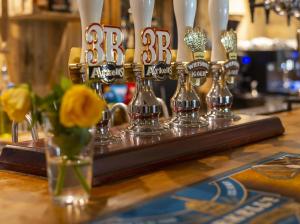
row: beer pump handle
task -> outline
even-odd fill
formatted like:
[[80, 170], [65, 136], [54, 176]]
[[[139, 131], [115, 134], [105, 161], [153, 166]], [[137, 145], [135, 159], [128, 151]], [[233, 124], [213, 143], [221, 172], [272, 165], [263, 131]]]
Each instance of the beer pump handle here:
[[185, 43], [184, 38], [187, 27], [192, 27], [193, 29], [196, 12], [197, 4], [197, 0], [173, 0], [174, 11], [176, 20], [177, 28], [178, 40], [177, 53], [177, 57], [176, 62], [189, 62], [193, 59], [192, 57], [192, 53], [191, 51]]
[[221, 33], [227, 29], [228, 20], [229, 8], [229, 0], [209, 0], [209, 17], [211, 25], [212, 46], [211, 61], [214, 62], [220, 61], [224, 61], [227, 59], [225, 50], [224, 49], [221, 42]]
[[85, 62], [85, 53], [87, 49], [87, 46], [85, 38], [85, 33], [87, 26], [88, 26], [93, 23], [100, 23], [102, 13], [103, 5], [104, 0], [77, 0], [80, 16], [81, 24], [82, 38], [82, 42], [81, 57], [80, 62], [83, 63]]
[[141, 39], [141, 33], [145, 27], [151, 27], [151, 24], [154, 6], [155, 0], [130, 0], [130, 7], [133, 19], [134, 24], [135, 38], [135, 47], [134, 58], [133, 62], [136, 63], [141, 63], [142, 44]]

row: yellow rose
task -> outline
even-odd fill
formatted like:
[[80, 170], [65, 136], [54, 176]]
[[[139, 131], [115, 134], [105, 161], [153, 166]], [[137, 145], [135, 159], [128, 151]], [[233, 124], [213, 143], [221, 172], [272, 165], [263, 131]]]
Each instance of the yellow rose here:
[[60, 122], [66, 127], [71, 127], [75, 126], [84, 127], [90, 127], [94, 125], [101, 119], [102, 115], [102, 111], [106, 108], [106, 104], [104, 100], [100, 99], [98, 95], [91, 89], [83, 85], [74, 85], [68, 90], [66, 92], [63, 97], [60, 109]]
[[21, 86], [5, 90], [1, 96], [1, 102], [3, 110], [7, 113], [10, 119], [14, 121], [19, 122], [23, 121], [25, 119], [25, 115], [29, 112], [31, 105], [30, 93], [29, 89], [27, 85], [21, 85]]

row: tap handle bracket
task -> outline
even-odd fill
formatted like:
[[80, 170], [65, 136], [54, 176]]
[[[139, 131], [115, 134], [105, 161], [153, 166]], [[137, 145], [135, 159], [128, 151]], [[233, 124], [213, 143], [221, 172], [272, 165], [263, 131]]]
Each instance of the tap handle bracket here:
[[205, 52], [208, 40], [207, 34], [204, 31], [197, 27], [193, 29], [193, 28], [189, 27], [186, 31], [184, 39], [184, 42], [193, 53], [193, 61], [189, 62], [186, 66], [189, 73], [190, 73], [191, 79], [190, 79], [193, 86], [201, 86], [205, 81], [208, 74], [209, 68], [209, 63], [204, 59], [205, 57]]
[[119, 27], [109, 26], [103, 26], [98, 23], [91, 23], [86, 29], [85, 37], [87, 48], [85, 55], [87, 68], [87, 78], [90, 80], [102, 81], [101, 82], [106, 84], [110, 84], [114, 82], [119, 79], [124, 79], [124, 68], [123, 66], [125, 57], [124, 52], [122, 45], [123, 39], [123, 33]]
[[170, 35], [168, 31], [150, 27], [148, 27], [143, 30], [141, 37], [144, 50], [142, 51], [141, 58], [142, 62], [144, 65], [144, 78], [148, 78], [157, 81], [163, 81], [167, 79], [172, 73], [172, 69], [171, 65], [172, 55], [170, 48]]
[[240, 66], [238, 61], [237, 58], [237, 33], [232, 30], [228, 31], [224, 31], [221, 35], [221, 42], [227, 54], [227, 60], [223, 63], [223, 67], [226, 80], [228, 84], [234, 84], [236, 78], [238, 74]]

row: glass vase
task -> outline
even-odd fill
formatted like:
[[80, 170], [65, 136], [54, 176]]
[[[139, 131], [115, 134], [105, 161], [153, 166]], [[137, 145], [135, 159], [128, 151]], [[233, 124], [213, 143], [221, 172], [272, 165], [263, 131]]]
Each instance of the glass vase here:
[[67, 135], [62, 134], [58, 135], [53, 134], [49, 130], [45, 132], [46, 136], [46, 152], [47, 170], [49, 191], [52, 196], [54, 202], [61, 204], [77, 204], [82, 205], [86, 203], [89, 199], [92, 181], [93, 150], [94, 131], [86, 129], [78, 129], [78, 134], [77, 132]]

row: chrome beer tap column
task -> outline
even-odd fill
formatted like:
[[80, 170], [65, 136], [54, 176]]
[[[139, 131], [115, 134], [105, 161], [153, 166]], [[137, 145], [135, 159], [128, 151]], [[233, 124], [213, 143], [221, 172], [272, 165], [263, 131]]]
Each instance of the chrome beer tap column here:
[[151, 23], [154, 5], [155, 1], [153, 0], [130, 0], [130, 5], [134, 23], [135, 31], [135, 47], [133, 68], [136, 84], [136, 89], [135, 94], [129, 105], [129, 110], [131, 121], [126, 133], [139, 136], [150, 136], [164, 134], [169, 130], [160, 123], [159, 117], [162, 112], [162, 105], [156, 97], [152, 88], [152, 81], [161, 81], [166, 79], [171, 72], [170, 62], [171, 64], [170, 36], [167, 31], [151, 28]]
[[207, 106], [208, 108], [207, 119], [211, 121], [218, 119], [233, 120], [237, 120], [241, 118], [234, 114], [231, 110], [233, 99], [227, 84], [234, 84], [235, 78], [238, 73], [239, 65], [237, 61], [237, 47], [236, 34], [232, 31], [227, 32], [226, 29], [228, 21], [229, 0], [209, 0], [209, 14], [212, 30], [212, 46], [211, 67], [211, 71], [213, 79], [213, 83], [211, 88], [206, 97]]
[[161, 115], [162, 109], [161, 105], [157, 99], [152, 89], [152, 80], [144, 77], [144, 67], [140, 64], [133, 64], [133, 71], [135, 76], [136, 82], [136, 91], [134, 96], [129, 105], [129, 112], [131, 120], [130, 121], [130, 125], [127, 130], [128, 133], [142, 136], [163, 134], [166, 130], [164, 126], [160, 123], [159, 118], [160, 113]]
[[233, 101], [233, 97], [228, 88], [225, 78], [223, 67], [221, 63], [213, 62], [211, 64], [211, 71], [213, 79], [212, 87], [211, 88], [207, 95], [206, 99], [208, 110], [207, 117], [210, 121], [218, 119], [227, 119], [232, 120], [237, 119], [230, 109], [232, 105]]
[[[200, 115], [200, 108], [201, 104], [200, 99], [194, 87], [204, 84], [209, 67], [208, 63], [204, 59], [204, 54], [207, 38], [205, 34], [198, 29], [193, 29], [197, 5], [197, 0], [175, 0], [173, 1], [178, 33], [178, 44], [177, 57], [175, 65], [175, 72], [177, 75], [178, 82], [176, 91], [171, 100], [171, 106], [173, 113], [172, 119], [169, 126], [176, 128], [201, 127], [208, 125], [207, 121]], [[193, 59], [192, 52], [195, 54]]]

